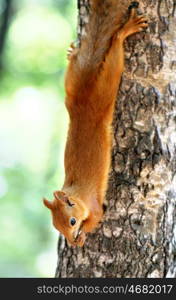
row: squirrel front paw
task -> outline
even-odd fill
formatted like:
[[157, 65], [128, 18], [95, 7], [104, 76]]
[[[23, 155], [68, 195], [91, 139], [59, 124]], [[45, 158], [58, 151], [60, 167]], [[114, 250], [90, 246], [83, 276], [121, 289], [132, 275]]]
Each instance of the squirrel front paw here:
[[70, 46], [67, 50], [67, 59], [70, 60], [72, 60], [70, 59], [76, 55], [78, 51], [78, 47], [76, 42], [72, 42], [70, 45]]
[[83, 247], [84, 244], [86, 239], [86, 235], [85, 232], [81, 231], [81, 232], [75, 242], [76, 244], [76, 246]]

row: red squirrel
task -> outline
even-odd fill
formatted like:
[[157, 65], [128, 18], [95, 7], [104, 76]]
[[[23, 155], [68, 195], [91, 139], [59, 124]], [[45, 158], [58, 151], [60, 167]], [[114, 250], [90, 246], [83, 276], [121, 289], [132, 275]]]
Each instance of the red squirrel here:
[[[141, 31], [148, 26], [146, 17], [142, 15], [137, 15], [138, 2], [132, 2], [129, 7], [129, 17], [127, 22], [122, 25], [122, 19], [125, 11], [119, 7], [123, 1], [113, 0], [90, 0], [90, 17], [89, 22], [86, 27], [86, 35], [82, 39], [80, 47], [75, 49], [72, 45], [72, 50], [69, 56], [69, 63], [65, 79], [66, 101], [66, 107], [69, 113], [70, 121], [65, 151], [65, 157], [64, 161], [65, 169], [65, 180], [61, 191], [54, 192], [54, 200], [51, 202], [45, 199], [43, 200], [46, 207], [50, 209], [52, 214], [53, 224], [66, 238], [69, 244], [73, 246], [83, 246], [86, 238], [86, 234], [93, 231], [101, 220], [103, 215], [103, 203], [107, 186], [111, 157], [112, 138], [111, 127], [116, 97], [124, 67], [124, 52], [123, 43], [128, 36]], [[127, 11], [128, 6], [124, 9]]]

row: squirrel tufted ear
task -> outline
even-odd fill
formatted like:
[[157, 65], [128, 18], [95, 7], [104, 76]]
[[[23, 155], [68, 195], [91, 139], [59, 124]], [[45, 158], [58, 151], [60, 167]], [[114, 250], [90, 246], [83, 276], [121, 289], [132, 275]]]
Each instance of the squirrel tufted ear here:
[[49, 209], [52, 210], [53, 208], [53, 203], [44, 198], [43, 201], [44, 205]]
[[53, 194], [56, 199], [62, 201], [67, 202], [68, 200], [68, 198], [64, 192], [60, 191], [55, 191]]

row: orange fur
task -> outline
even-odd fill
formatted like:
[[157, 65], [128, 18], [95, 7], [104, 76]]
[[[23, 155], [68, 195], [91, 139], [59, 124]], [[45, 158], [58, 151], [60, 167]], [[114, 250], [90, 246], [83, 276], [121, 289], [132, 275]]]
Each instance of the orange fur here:
[[[69, 57], [69, 64], [66, 76], [65, 86], [66, 92], [66, 106], [68, 110], [70, 118], [70, 123], [65, 152], [65, 181], [61, 192], [58, 191], [54, 193], [54, 202], [44, 200], [44, 204], [51, 210], [53, 218], [53, 224], [60, 232], [64, 234], [68, 242], [73, 246], [77, 245], [81, 246], [85, 243], [86, 233], [96, 228], [103, 215], [103, 211], [102, 207], [107, 186], [109, 167], [110, 167], [111, 147], [111, 126], [113, 115], [116, 96], [124, 67], [124, 54], [123, 43], [127, 36], [140, 31], [147, 27], [146, 18], [142, 16], [137, 16], [135, 7], [131, 9], [129, 20], [122, 26], [120, 18], [122, 17], [116, 10], [118, 0], [109, 0], [105, 1], [95, 0], [91, 0], [92, 7], [89, 24], [87, 28], [87, 35], [83, 40], [80, 48], [74, 49], [73, 44]], [[73, 217], [76, 221], [76, 224], [72, 226], [70, 222]]]

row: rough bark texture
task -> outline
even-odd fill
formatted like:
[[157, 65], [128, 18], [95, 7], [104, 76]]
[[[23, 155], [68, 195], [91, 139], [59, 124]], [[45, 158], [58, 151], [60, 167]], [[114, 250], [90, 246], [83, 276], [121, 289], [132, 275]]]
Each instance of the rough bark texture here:
[[[114, 144], [112, 154], [112, 168], [109, 181], [109, 189], [107, 193], [108, 207], [102, 223], [95, 233], [90, 234], [83, 248], [74, 249], [67, 246], [63, 238], [59, 238], [58, 251], [58, 264], [56, 272], [56, 277], [164, 277], [176, 277], [176, 271], [176, 141], [176, 29], [175, 0], [142, 0], [140, 6], [142, 11], [149, 16], [150, 25], [146, 33], [141, 33], [129, 38], [126, 44], [126, 69], [124, 73], [119, 93], [114, 120]], [[81, 28], [87, 18], [88, 12], [88, 0], [80, 0], [79, 3]]]

